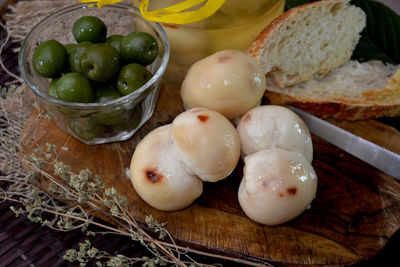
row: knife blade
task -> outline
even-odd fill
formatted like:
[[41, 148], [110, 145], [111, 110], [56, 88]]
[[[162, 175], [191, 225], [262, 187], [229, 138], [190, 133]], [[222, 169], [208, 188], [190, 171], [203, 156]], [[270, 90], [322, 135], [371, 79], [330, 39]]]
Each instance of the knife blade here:
[[311, 114], [294, 107], [288, 107], [293, 111], [304, 121], [311, 132], [317, 136], [342, 149], [352, 155], [364, 161], [378, 169], [400, 180], [400, 155], [397, 154], [385, 148], [379, 146], [365, 139], [315, 116]]

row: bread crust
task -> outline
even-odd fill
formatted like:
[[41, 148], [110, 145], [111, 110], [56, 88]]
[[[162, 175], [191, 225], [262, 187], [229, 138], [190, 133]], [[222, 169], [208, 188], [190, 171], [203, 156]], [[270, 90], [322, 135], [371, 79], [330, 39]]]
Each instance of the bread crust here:
[[[314, 2], [310, 2], [293, 8], [287, 11], [280, 16], [278, 17], [274, 20], [262, 31], [260, 33], [257, 37], [250, 45], [245, 51], [246, 52], [257, 59], [258, 60], [262, 51], [263, 45], [265, 42], [269, 37], [271, 35], [278, 29], [281, 24], [289, 18], [296, 15], [298, 13], [306, 7], [314, 4]], [[318, 2], [320, 1], [315, 1]]]
[[[331, 4], [333, 2], [348, 4], [351, 0], [337, 0], [327, 1], [322, 0], [304, 4], [293, 8], [284, 13], [276, 19], [261, 32], [245, 51], [246, 52], [253, 57], [264, 67], [267, 63], [263, 63], [263, 59], [262, 59], [265, 48], [269, 39], [273, 39], [275, 32], [279, 31], [282, 26], [287, 21], [297, 16], [301, 13], [306, 12], [310, 8], [314, 8], [316, 5], [316, 3], [327, 2], [327, 4]], [[301, 82], [311, 79], [315, 73], [310, 73], [307, 75], [294, 75], [288, 79], [285, 75], [275, 69], [271, 69], [267, 75], [272, 75], [274, 79], [275, 84], [282, 88]], [[346, 62], [351, 58], [351, 52], [343, 54], [339, 57], [335, 63], [320, 69], [315, 72], [321, 74], [327, 73], [333, 69], [342, 65]]]
[[328, 101], [326, 102], [309, 99], [299, 99], [282, 93], [270, 91], [266, 91], [265, 96], [270, 100], [271, 104], [280, 105], [290, 105], [310, 113], [314, 115], [325, 119], [332, 117], [347, 120], [356, 120], [373, 119], [386, 116], [389, 117], [395, 117], [400, 116], [400, 103], [392, 103], [388, 104], [378, 103], [373, 104], [369, 103], [358, 103], [350, 102], [345, 99], [338, 99], [334, 101]]

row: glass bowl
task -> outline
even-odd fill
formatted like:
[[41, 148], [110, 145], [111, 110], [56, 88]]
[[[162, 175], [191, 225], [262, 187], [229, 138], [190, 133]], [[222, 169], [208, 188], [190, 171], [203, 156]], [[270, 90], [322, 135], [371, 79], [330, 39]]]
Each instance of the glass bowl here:
[[[152, 116], [163, 76], [169, 59], [170, 52], [168, 39], [162, 27], [157, 23], [149, 22], [142, 18], [138, 9], [125, 4], [106, 5], [99, 9], [95, 3], [75, 5], [59, 10], [44, 19], [33, 28], [23, 41], [18, 61], [21, 74], [25, 82], [34, 93], [41, 104], [53, 118], [57, 126], [65, 132], [87, 144], [99, 144], [127, 140]], [[159, 52], [154, 62], [146, 67], [153, 75], [149, 81], [134, 92], [114, 100], [102, 103], [79, 103], [67, 102], [53, 98], [46, 93], [51, 80], [37, 74], [33, 67], [32, 58], [36, 47], [42, 42], [53, 39], [63, 44], [76, 43], [72, 33], [72, 27], [75, 20], [82, 16], [95, 16], [103, 20], [108, 29], [107, 36], [118, 34], [123, 35], [138, 31], [149, 33], [155, 37], [159, 46]]]

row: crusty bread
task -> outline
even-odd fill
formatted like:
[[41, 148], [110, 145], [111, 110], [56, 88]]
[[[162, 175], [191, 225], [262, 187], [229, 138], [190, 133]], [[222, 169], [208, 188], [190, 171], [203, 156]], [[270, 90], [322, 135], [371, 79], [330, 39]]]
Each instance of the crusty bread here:
[[273, 77], [276, 84], [282, 88], [300, 82], [310, 79], [315, 73], [324, 74], [348, 61], [360, 37], [360, 33], [366, 24], [366, 15], [360, 8], [350, 5], [348, 0], [324, 0], [310, 3], [291, 9], [279, 17], [266, 28], [260, 34], [249, 47], [246, 51], [255, 58], [264, 69], [267, 75]]
[[354, 61], [348, 61], [343, 65], [324, 75], [314, 75], [313, 79], [287, 87], [283, 89], [278, 87], [273, 81], [271, 77], [267, 78], [267, 88], [265, 95], [271, 102], [271, 104], [290, 105], [294, 106], [323, 118], [332, 117], [349, 120], [366, 119], [370, 119], [385, 116], [400, 116], [400, 69], [398, 66], [386, 65], [379, 61], [372, 61], [361, 63]]

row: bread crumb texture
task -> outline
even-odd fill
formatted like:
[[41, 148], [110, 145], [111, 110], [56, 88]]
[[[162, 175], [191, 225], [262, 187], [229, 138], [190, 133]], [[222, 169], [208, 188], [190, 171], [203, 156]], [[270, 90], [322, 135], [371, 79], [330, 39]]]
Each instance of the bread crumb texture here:
[[265, 94], [270, 100], [272, 104], [290, 104], [311, 112], [318, 116], [327, 117], [334, 117], [353, 120], [358, 119], [376, 118], [382, 116], [396, 116], [400, 115], [400, 70], [399, 66], [390, 65], [386, 65], [380, 61], [370, 61], [362, 63], [350, 60], [343, 65], [335, 69], [324, 75], [315, 74], [313, 79], [284, 88], [279, 88], [273, 81], [272, 77], [267, 78], [267, 89]]
[[294, 8], [285, 13], [277, 19], [263, 31], [247, 50], [261, 65], [267, 74], [272, 77], [275, 82], [280, 88], [310, 79], [315, 73], [324, 74], [348, 61], [359, 40], [361, 31], [366, 26], [366, 15], [360, 8], [350, 5], [348, 0], [325, 0], [311, 3]]
[[313, 79], [284, 88], [278, 88], [274, 83], [271, 78], [267, 78], [267, 90], [280, 92], [304, 101], [316, 101], [321, 102], [334, 101], [343, 102], [343, 101], [356, 103], [363, 102], [367, 103], [369, 102], [374, 103], [378, 102], [389, 103], [399, 102], [400, 91], [399, 84], [400, 70], [395, 74], [395, 67], [390, 65], [386, 66], [381, 61], [372, 61], [361, 63], [354, 61], [348, 61], [343, 66], [339, 67], [324, 75], [320, 75], [316, 74]]

